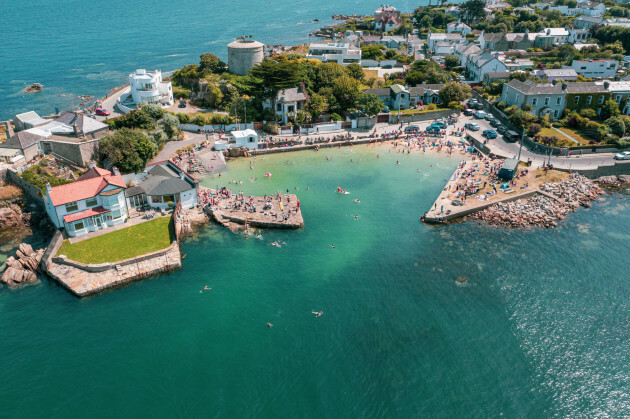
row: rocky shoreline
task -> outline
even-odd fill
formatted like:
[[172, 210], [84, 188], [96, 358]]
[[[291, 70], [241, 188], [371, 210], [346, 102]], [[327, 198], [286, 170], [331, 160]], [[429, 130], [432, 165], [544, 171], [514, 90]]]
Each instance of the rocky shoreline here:
[[29, 245], [25, 243], [21, 243], [16, 253], [16, 257], [10, 256], [6, 262], [7, 269], [2, 273], [1, 282], [11, 287], [35, 283], [39, 280], [35, 272], [41, 272], [40, 263], [45, 250], [41, 249], [36, 251]]
[[515, 228], [525, 228], [536, 227], [553, 228], [569, 214], [581, 206], [590, 207], [590, 203], [605, 192], [596, 183], [579, 174], [558, 183], [545, 183], [540, 188], [540, 193], [529, 198], [507, 203], [499, 203], [491, 206], [482, 211], [469, 215], [466, 219], [481, 220], [491, 225]]

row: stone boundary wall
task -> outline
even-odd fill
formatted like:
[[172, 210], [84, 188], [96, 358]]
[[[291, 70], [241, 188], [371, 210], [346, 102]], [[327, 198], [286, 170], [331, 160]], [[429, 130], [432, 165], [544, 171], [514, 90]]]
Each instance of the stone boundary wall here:
[[41, 266], [45, 267], [50, 259], [54, 257], [61, 246], [63, 242], [63, 234], [60, 229], [56, 231], [51, 240], [47, 248], [42, 257], [41, 262]]
[[21, 188], [27, 196], [43, 206], [44, 206], [44, 202], [41, 190], [21, 178], [16, 172], [11, 169], [7, 169], [6, 174], [6, 181], [12, 183]]
[[173, 241], [167, 248], [151, 253], [147, 254], [121, 261], [98, 264], [86, 264], [62, 257], [54, 256], [51, 260], [55, 263], [71, 266], [84, 271], [94, 273], [107, 271], [118, 266], [126, 266], [139, 263], [157, 257], [163, 256], [171, 251], [173, 247], [177, 246], [177, 241]]
[[[606, 165], [600, 166], [596, 169], [584, 170], [578, 169], [574, 169], [571, 171], [577, 172], [586, 177], [590, 179], [594, 179], [598, 178], [602, 176], [621, 175], [630, 175], [630, 161], [615, 161], [614, 165]], [[554, 169], [567, 172], [571, 172], [567, 169], [564, 169], [554, 168]]]

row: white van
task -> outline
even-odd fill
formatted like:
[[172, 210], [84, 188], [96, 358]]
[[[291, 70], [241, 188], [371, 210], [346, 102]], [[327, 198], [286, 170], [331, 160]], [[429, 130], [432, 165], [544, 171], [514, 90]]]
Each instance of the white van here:
[[474, 116], [479, 119], [484, 119], [486, 113], [483, 111], [480, 110], [475, 112]]

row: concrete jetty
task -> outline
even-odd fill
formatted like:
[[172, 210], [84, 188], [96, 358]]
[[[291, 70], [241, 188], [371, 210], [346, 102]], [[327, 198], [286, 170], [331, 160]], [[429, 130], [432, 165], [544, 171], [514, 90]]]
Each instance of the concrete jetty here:
[[243, 230], [249, 227], [291, 229], [303, 228], [304, 224], [298, 197], [293, 194], [282, 194], [264, 197], [233, 194], [227, 190], [219, 191], [202, 187], [201, 196], [204, 202], [204, 212], [212, 219], [233, 231]]

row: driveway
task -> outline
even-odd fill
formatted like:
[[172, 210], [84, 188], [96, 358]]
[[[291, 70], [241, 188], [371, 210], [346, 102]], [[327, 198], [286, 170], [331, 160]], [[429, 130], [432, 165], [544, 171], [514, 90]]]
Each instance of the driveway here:
[[[151, 162], [155, 162], [167, 160], [173, 154], [178, 150], [187, 147], [191, 145], [198, 144], [206, 140], [206, 135], [204, 134], [185, 132], [186, 139], [181, 141], [171, 141], [167, 142], [162, 150], [153, 158]], [[210, 148], [212, 148], [215, 140], [214, 135], [209, 134], [207, 138], [211, 145]]]

